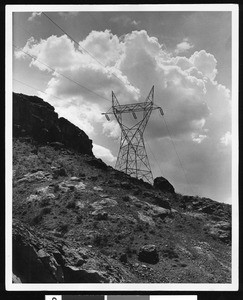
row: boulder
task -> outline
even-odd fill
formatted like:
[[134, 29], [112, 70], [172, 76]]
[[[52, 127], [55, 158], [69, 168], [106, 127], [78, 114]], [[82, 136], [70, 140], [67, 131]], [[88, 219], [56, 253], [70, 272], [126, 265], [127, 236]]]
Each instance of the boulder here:
[[145, 223], [149, 224], [151, 226], [155, 226], [155, 223], [152, 218], [153, 217], [147, 216], [141, 212], [138, 211], [138, 216], [139, 220], [140, 220]]
[[154, 179], [154, 188], [155, 188], [163, 192], [168, 192], [173, 194], [175, 193], [175, 189], [174, 188], [168, 180], [163, 177], [158, 177]]
[[155, 264], [159, 262], [159, 257], [158, 252], [155, 245], [151, 244], [147, 245], [145, 245], [140, 248], [138, 256], [139, 261], [148, 263], [153, 264]]
[[103, 200], [94, 202], [91, 205], [92, 207], [97, 210], [101, 209], [105, 207], [116, 206], [118, 204], [116, 200], [108, 198], [104, 198]]

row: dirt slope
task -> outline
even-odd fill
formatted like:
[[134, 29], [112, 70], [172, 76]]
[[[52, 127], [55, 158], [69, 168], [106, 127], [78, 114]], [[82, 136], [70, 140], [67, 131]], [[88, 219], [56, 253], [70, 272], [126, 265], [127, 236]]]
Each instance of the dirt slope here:
[[76, 150], [72, 150], [59, 143], [46, 144], [26, 136], [18, 136], [13, 142], [13, 282], [120, 282], [181, 283], [231, 283], [231, 206], [205, 198], [193, 197], [159, 191], [151, 186], [106, 166], [103, 162], [90, 155], [80, 153]]

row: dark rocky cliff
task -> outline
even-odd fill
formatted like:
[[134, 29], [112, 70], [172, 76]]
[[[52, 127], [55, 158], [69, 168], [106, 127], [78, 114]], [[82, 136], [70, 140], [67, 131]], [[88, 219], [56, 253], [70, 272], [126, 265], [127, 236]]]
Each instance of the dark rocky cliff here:
[[84, 154], [93, 155], [92, 150], [92, 142], [84, 132], [64, 118], [58, 118], [58, 114], [54, 111], [54, 107], [37, 96], [29, 96], [22, 94], [13, 93], [13, 137], [26, 136], [30, 136], [41, 143], [47, 143], [58, 142], [80, 153]]

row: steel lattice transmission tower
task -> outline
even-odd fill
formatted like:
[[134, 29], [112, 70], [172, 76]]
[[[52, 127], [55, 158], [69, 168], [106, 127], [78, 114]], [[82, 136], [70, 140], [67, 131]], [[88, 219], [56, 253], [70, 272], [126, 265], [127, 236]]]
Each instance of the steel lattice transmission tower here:
[[[118, 154], [116, 163], [115, 168], [128, 174], [139, 179], [142, 179], [151, 183], [153, 182], [153, 177], [145, 147], [143, 135], [145, 129], [151, 114], [153, 110], [158, 109], [163, 116], [163, 111], [161, 107], [154, 105], [154, 85], [146, 98], [145, 102], [142, 102], [131, 104], [120, 105], [118, 100], [113, 91], [112, 92], [112, 107], [105, 113], [102, 114], [106, 116], [108, 121], [110, 120], [109, 115], [114, 115], [121, 129], [120, 148]], [[125, 124], [124, 120], [123, 115], [128, 113], [132, 114], [135, 120], [138, 120], [135, 124], [129, 126]], [[139, 121], [138, 119], [136, 113], [140, 113], [141, 117]]]

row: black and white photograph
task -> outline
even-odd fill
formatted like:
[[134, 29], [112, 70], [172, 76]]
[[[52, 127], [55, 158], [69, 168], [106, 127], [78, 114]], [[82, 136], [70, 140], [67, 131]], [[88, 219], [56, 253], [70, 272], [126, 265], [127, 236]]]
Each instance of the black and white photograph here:
[[[233, 291], [238, 289], [238, 257], [239, 253], [238, 232], [239, 228], [238, 219], [238, 6], [233, 4], [209, 5], [24, 5], [7, 5], [6, 10], [6, 61], [11, 67], [6, 69], [6, 222], [8, 233], [6, 237], [6, 286], [8, 290], [110, 290], [171, 291], [176, 290]], [[107, 300], [120, 300], [119, 296], [110, 296]]]

